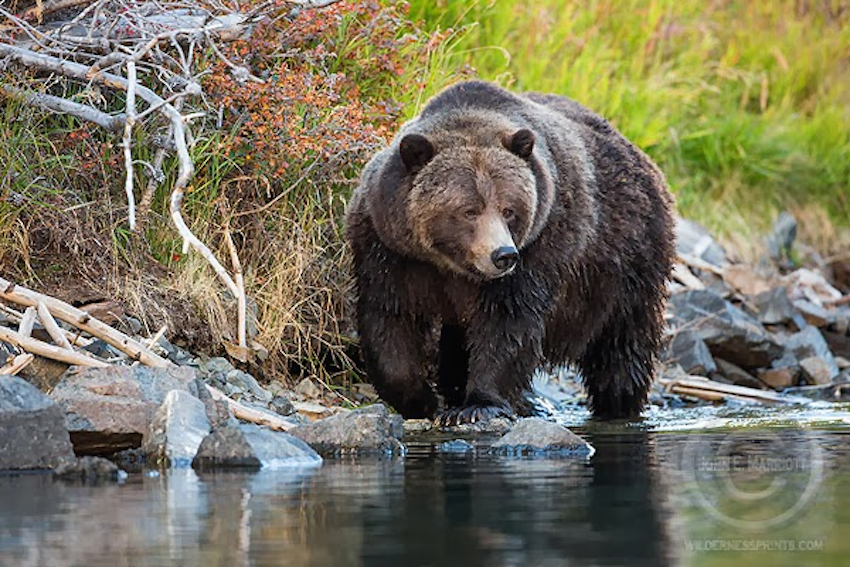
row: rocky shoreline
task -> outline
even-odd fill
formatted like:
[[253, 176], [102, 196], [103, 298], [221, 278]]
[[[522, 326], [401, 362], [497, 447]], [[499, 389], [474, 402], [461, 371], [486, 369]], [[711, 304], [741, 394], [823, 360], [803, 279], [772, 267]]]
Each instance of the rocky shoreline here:
[[[370, 385], [358, 384], [344, 397], [306, 378], [290, 390], [275, 382], [265, 386], [226, 359], [195, 356], [156, 336], [150, 356], [169, 361], [157, 367], [134, 362], [114, 347], [92, 336], [84, 348], [101, 358], [118, 361], [101, 367], [69, 366], [40, 356], [16, 370], [21, 376], [0, 376], [0, 471], [51, 470], [59, 477], [76, 479], [121, 478], [121, 468], [133, 470], [142, 466], [247, 469], [320, 466], [323, 458], [373, 455], [404, 456], [404, 439], [425, 435], [436, 427], [427, 420], [403, 420], [381, 404]], [[767, 248], [772, 252], [758, 268], [728, 262], [725, 252], [702, 227], [682, 220], [678, 228], [679, 263], [674, 271], [668, 313], [668, 335], [650, 403], [663, 408], [712, 403], [807, 404], [813, 400], [850, 401], [850, 301], [846, 282], [816, 261], [801, 269], [786, 266], [793, 236], [787, 218], [781, 217]], [[436, 445], [440, 452], [486, 451], [505, 456], [591, 456], [593, 448], [565, 428], [550, 421], [527, 417], [516, 422], [504, 419], [437, 430], [456, 439]], [[540, 415], [586, 404], [578, 376], [566, 371], [535, 376], [531, 405]], [[11, 362], [24, 355], [9, 343], [2, 343]], [[484, 433], [487, 441], [472, 443], [456, 437], [477, 437]]]

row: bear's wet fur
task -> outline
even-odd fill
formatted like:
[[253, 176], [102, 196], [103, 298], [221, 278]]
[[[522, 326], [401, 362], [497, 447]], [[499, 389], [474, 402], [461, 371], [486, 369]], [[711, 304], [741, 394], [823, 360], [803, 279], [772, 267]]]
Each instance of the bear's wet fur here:
[[381, 397], [407, 418], [440, 416], [441, 423], [469, 422], [512, 413], [528, 388], [535, 369], [574, 364], [580, 371], [596, 418], [636, 417], [646, 402], [662, 332], [666, 284], [674, 256], [673, 203], [662, 174], [652, 161], [601, 117], [566, 97], [535, 93], [515, 94], [487, 82], [471, 81], [453, 85], [429, 101], [420, 115], [403, 126], [390, 146], [376, 154], [364, 170], [347, 212], [347, 236], [352, 247], [357, 291], [357, 325], [366, 373]]

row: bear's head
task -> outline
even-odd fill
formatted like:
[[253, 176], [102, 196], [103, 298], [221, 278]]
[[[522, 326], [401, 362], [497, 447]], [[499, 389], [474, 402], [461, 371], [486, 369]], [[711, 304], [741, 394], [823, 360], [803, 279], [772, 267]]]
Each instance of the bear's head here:
[[475, 280], [490, 280], [510, 274], [518, 264], [523, 248], [531, 237], [538, 208], [538, 187], [531, 161], [535, 142], [534, 133], [526, 128], [505, 134], [491, 144], [448, 146], [437, 150], [427, 136], [415, 133], [404, 135], [398, 146], [399, 155], [412, 180], [407, 200], [407, 213], [417, 248], [437, 265]]

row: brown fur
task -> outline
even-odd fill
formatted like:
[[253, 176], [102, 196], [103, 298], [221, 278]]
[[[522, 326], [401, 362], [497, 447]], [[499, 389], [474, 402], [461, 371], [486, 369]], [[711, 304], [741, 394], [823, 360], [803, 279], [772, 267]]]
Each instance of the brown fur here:
[[[663, 177], [655, 165], [602, 118], [569, 99], [553, 95], [516, 95], [488, 83], [470, 82], [454, 85], [430, 101], [420, 116], [404, 126], [390, 147], [378, 153], [365, 169], [346, 215], [358, 289], [358, 325], [366, 371], [381, 396], [407, 417], [434, 415], [439, 405], [431, 384], [443, 395], [449, 422], [476, 420], [503, 413], [521, 398], [536, 367], [574, 363], [581, 370], [595, 415], [620, 418], [636, 414], [644, 404], [661, 335], [665, 286], [673, 255], [672, 202]], [[495, 266], [497, 251], [518, 249], [518, 263], [510, 270]]]

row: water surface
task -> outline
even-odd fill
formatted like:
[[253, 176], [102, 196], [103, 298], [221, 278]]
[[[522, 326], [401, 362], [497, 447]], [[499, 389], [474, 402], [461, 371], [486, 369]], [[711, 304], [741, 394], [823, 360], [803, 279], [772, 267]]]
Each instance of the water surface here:
[[850, 565], [850, 430], [844, 409], [832, 407], [795, 412], [786, 410], [714, 409], [671, 417], [648, 415], [643, 424], [595, 425], [582, 420], [581, 414], [560, 416], [594, 444], [597, 452], [590, 460], [518, 460], [478, 454], [443, 454], [434, 449], [434, 438], [410, 443], [407, 458], [326, 461], [320, 469], [198, 474], [188, 469], [153, 475], [135, 472], [124, 483], [90, 486], [55, 481], [44, 475], [0, 476], [0, 564], [65, 566], [256, 565], [328, 566], [407, 566], [726, 565]]

